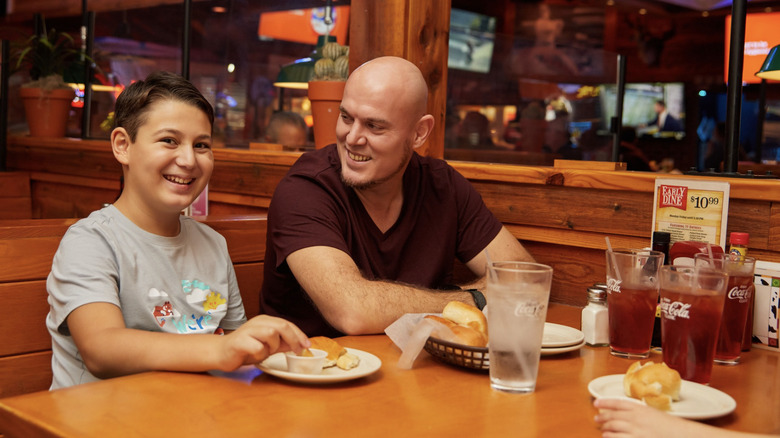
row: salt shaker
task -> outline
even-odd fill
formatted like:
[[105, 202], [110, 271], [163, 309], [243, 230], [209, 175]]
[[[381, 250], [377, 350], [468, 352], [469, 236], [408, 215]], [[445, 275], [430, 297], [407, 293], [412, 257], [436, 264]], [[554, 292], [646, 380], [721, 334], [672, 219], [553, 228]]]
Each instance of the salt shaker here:
[[581, 326], [584, 337], [585, 343], [592, 346], [605, 346], [609, 345], [609, 324], [606, 301], [606, 290], [596, 287], [592, 287], [587, 290], [588, 305], [582, 311], [582, 315]]

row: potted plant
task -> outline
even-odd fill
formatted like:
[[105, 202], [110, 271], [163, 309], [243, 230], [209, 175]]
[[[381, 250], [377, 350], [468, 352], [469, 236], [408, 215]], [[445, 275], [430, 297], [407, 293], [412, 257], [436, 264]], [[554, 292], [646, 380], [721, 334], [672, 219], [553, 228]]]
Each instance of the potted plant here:
[[70, 34], [51, 29], [37, 35], [30, 36], [18, 46], [12, 59], [15, 71], [26, 69], [29, 73], [31, 81], [21, 86], [20, 93], [24, 103], [30, 135], [36, 137], [61, 137], [65, 135], [67, 120], [71, 103], [75, 95], [74, 91], [65, 81], [65, 76], [83, 69], [83, 55], [77, 48]]
[[315, 147], [319, 149], [336, 142], [335, 129], [339, 113], [339, 107], [348, 73], [348, 66], [349, 47], [340, 45], [336, 42], [327, 42], [321, 48], [320, 52], [321, 57], [314, 63], [314, 74], [308, 85], [308, 97], [311, 103], [312, 110]]

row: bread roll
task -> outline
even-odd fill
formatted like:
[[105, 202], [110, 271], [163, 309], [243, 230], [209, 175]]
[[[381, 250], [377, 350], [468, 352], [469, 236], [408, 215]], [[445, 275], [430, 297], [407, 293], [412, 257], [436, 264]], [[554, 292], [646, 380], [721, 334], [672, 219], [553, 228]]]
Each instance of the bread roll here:
[[483, 312], [474, 306], [469, 305], [456, 301], [450, 301], [445, 307], [442, 313], [443, 318], [450, 320], [459, 325], [469, 327], [480, 332], [487, 340], [488, 336], [487, 320]]
[[324, 367], [328, 367], [335, 366], [339, 357], [342, 355], [347, 353], [347, 350], [335, 341], [327, 337], [320, 336], [309, 338], [312, 348], [323, 350], [327, 352], [326, 362]]
[[670, 368], [664, 363], [657, 363], [649, 362], [644, 364], [638, 361], [630, 366], [623, 379], [624, 391], [627, 396], [642, 400], [647, 404], [662, 410], [667, 410], [671, 408], [671, 402], [679, 400], [681, 381], [680, 375], [677, 371]]
[[483, 348], [487, 346], [487, 338], [480, 332], [470, 327], [457, 325], [451, 329], [461, 344], [474, 347], [479, 347]]
[[656, 396], [647, 396], [642, 398], [642, 401], [649, 406], [653, 407], [660, 410], [666, 411], [671, 409], [672, 400], [670, 396], [665, 394], [663, 394]]
[[641, 367], [643, 366], [641, 361], [636, 361], [630, 365], [626, 372], [624, 376], [623, 383], [624, 391], [625, 395], [631, 397], [630, 392], [631, 394], [630, 385], [634, 378], [633, 374]]
[[336, 363], [337, 367], [344, 370], [348, 370], [354, 368], [358, 366], [360, 362], [360, 358], [356, 355], [349, 353], [345, 353], [338, 358]]
[[434, 315], [426, 315], [424, 318], [439, 322], [450, 329], [451, 333], [455, 336], [454, 340], [445, 334], [438, 331], [433, 331], [433, 336], [441, 339], [448, 340], [469, 346], [478, 347], [485, 347], [487, 344], [487, 338], [480, 332], [470, 327], [458, 325], [447, 319]]
[[427, 315], [423, 318], [432, 320], [440, 323], [444, 325], [449, 328], [456, 326], [457, 325], [453, 322], [442, 317], [440, 317], [436, 315]]

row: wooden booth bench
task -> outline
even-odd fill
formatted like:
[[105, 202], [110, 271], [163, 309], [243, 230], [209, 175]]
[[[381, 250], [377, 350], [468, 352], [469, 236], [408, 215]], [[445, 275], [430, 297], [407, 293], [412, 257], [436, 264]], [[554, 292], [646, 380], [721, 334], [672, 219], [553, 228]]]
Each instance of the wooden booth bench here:
[[[62, 236], [77, 219], [20, 219], [16, 220], [0, 220], [0, 301], [6, 310], [4, 317], [0, 319], [0, 398], [48, 389], [51, 383], [51, 340], [45, 325], [45, 319], [49, 309], [47, 300], [46, 279], [50, 271], [53, 258]], [[197, 218], [219, 232], [226, 238], [228, 247], [235, 269], [247, 316], [251, 318], [259, 313], [266, 231], [265, 216], [212, 216]]]

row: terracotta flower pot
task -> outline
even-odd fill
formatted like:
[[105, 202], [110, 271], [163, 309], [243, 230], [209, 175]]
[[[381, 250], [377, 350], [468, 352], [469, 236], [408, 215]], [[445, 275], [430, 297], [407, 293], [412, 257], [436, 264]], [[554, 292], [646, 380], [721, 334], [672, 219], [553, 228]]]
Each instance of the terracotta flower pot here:
[[308, 97], [311, 103], [313, 123], [315, 148], [319, 149], [336, 142], [336, 135], [335, 131], [339, 113], [339, 109], [345, 85], [345, 81], [309, 81]]
[[31, 137], [64, 137], [71, 103], [75, 95], [73, 89], [57, 89], [45, 91], [39, 88], [22, 87], [19, 94], [23, 100], [28, 125]]

